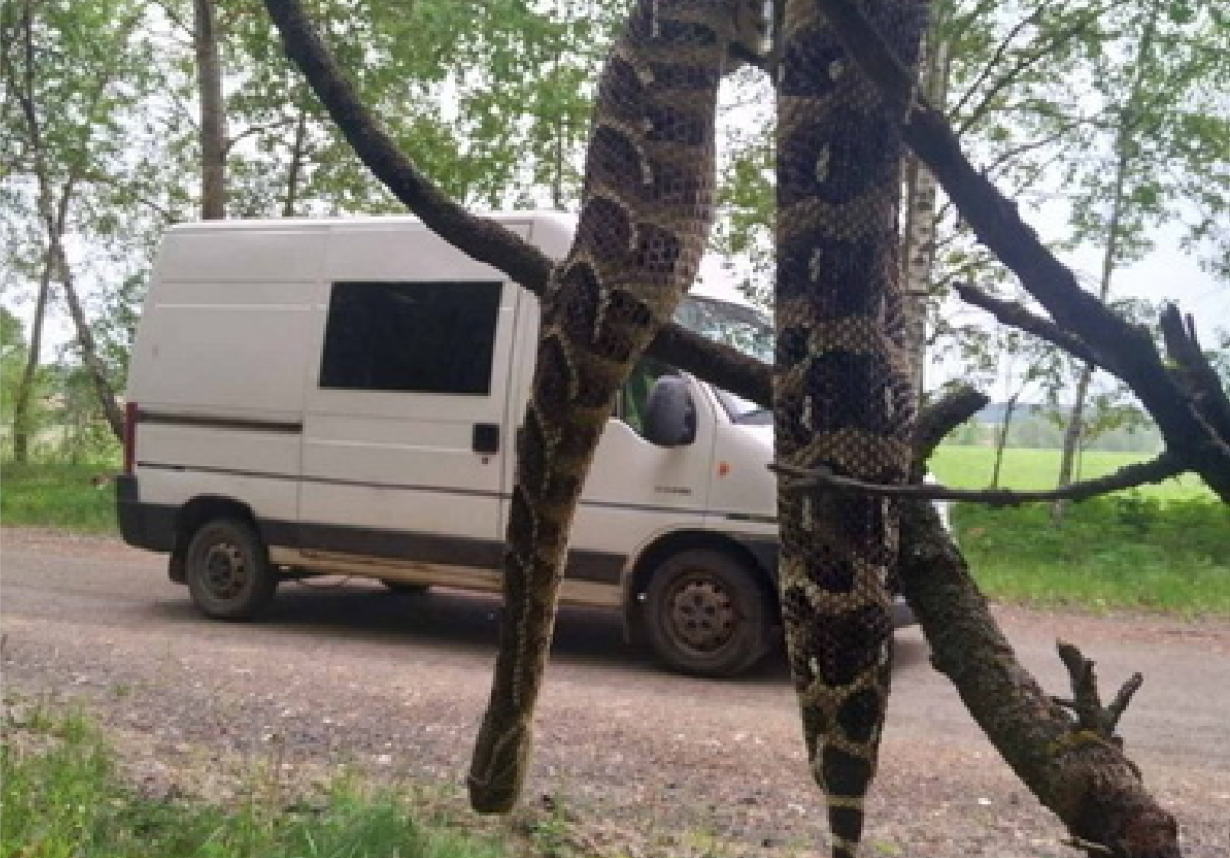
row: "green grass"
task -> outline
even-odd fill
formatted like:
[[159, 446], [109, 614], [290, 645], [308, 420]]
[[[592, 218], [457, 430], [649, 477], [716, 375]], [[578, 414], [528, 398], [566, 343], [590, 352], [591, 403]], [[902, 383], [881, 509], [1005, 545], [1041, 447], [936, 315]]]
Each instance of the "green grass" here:
[[[1159, 610], [1189, 615], [1230, 615], [1230, 506], [1221, 503], [1199, 481], [1189, 477], [1070, 505], [1061, 528], [1051, 523], [1049, 503], [994, 509], [972, 504], [955, 504], [952, 515], [956, 536], [980, 584], [991, 598], [1043, 605], [1062, 605], [1099, 609], [1117, 608]], [[932, 464], [938, 479], [950, 485], [977, 489], [988, 484], [994, 452], [989, 448], [941, 446]], [[1008, 450], [1000, 485], [1017, 488], [1053, 487], [1058, 467], [1058, 450]], [[1083, 462], [1082, 475], [1087, 478], [1107, 473], [1144, 457], [1131, 454], [1089, 453]]]
[[32, 525], [62, 528], [91, 533], [113, 533], [117, 531], [114, 485], [108, 484], [100, 488], [91, 484], [91, 478], [113, 474], [119, 469], [113, 464], [91, 465], [37, 464], [20, 465], [5, 463], [0, 469], [0, 523], [7, 525]]
[[509, 853], [492, 839], [413, 820], [414, 810], [395, 791], [366, 789], [352, 782], [338, 781], [323, 805], [295, 811], [271, 802], [241, 801], [227, 808], [201, 803], [157, 801], [138, 796], [121, 779], [115, 757], [100, 731], [82, 715], [57, 713], [38, 706], [19, 722], [9, 721], [2, 757], [4, 824], [0, 832], [0, 857], [11, 858], [251, 858], [503, 858]]

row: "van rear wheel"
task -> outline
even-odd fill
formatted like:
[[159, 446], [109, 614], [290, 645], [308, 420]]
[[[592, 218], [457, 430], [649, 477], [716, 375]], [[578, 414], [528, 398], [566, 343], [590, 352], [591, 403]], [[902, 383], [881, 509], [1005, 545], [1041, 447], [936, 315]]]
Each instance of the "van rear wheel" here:
[[648, 639], [660, 660], [673, 669], [693, 675], [718, 678], [734, 676], [752, 667], [768, 651], [772, 624], [772, 609], [766, 594], [757, 583], [754, 570], [726, 553], [707, 549], [691, 549], [672, 555], [653, 572], [646, 598], [645, 626]]
[[207, 522], [194, 533], [187, 548], [185, 559], [186, 578], [193, 601], [200, 611], [211, 618], [227, 620], [248, 620], [256, 616], [273, 598], [279, 578], [268, 562], [266, 549], [252, 526], [238, 519], [222, 518]]

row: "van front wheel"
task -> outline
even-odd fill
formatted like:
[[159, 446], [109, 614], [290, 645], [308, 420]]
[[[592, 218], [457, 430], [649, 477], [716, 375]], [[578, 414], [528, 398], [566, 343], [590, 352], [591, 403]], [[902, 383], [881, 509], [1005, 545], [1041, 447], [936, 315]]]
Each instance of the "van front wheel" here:
[[223, 518], [207, 522], [198, 529], [190, 540], [185, 557], [186, 578], [193, 601], [200, 611], [211, 618], [227, 620], [247, 620], [256, 616], [272, 600], [279, 579], [268, 561], [265, 549], [254, 529], [248, 523], [235, 519]]
[[771, 607], [752, 570], [731, 556], [716, 550], [692, 549], [671, 556], [654, 571], [646, 594], [645, 623], [647, 636], [658, 657], [669, 667], [688, 674], [718, 678], [735, 676], [751, 667], [767, 652], [772, 622]]

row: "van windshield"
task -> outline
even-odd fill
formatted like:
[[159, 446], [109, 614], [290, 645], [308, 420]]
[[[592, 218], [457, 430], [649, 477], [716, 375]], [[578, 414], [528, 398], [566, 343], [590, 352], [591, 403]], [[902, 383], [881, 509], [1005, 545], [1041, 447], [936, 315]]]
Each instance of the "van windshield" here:
[[[731, 346], [748, 355], [770, 364], [774, 361], [774, 332], [770, 321], [754, 308], [705, 297], [688, 295], [676, 311], [675, 320], [682, 326], [711, 340]], [[753, 402], [727, 391], [717, 390], [718, 397], [733, 422], [754, 425], [772, 425], [772, 413]]]

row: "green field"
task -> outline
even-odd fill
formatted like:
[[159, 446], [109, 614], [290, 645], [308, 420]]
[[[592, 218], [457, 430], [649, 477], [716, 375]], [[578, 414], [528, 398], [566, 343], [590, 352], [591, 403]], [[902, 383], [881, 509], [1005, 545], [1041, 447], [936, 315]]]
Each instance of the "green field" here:
[[[941, 445], [929, 463], [939, 481], [950, 486], [966, 488], [984, 488], [990, 485], [994, 466], [995, 450], [990, 447]], [[1015, 449], [1005, 450], [999, 485], [1004, 488], [1033, 489], [1049, 489], [1055, 486], [1059, 469], [1060, 455], [1058, 449]], [[1081, 456], [1078, 478], [1088, 479], [1108, 474], [1126, 465], [1147, 461], [1150, 457], [1139, 454], [1090, 451]], [[1146, 496], [1166, 500], [1214, 497], [1199, 479], [1190, 474], [1158, 484], [1142, 487], [1139, 491]]]

